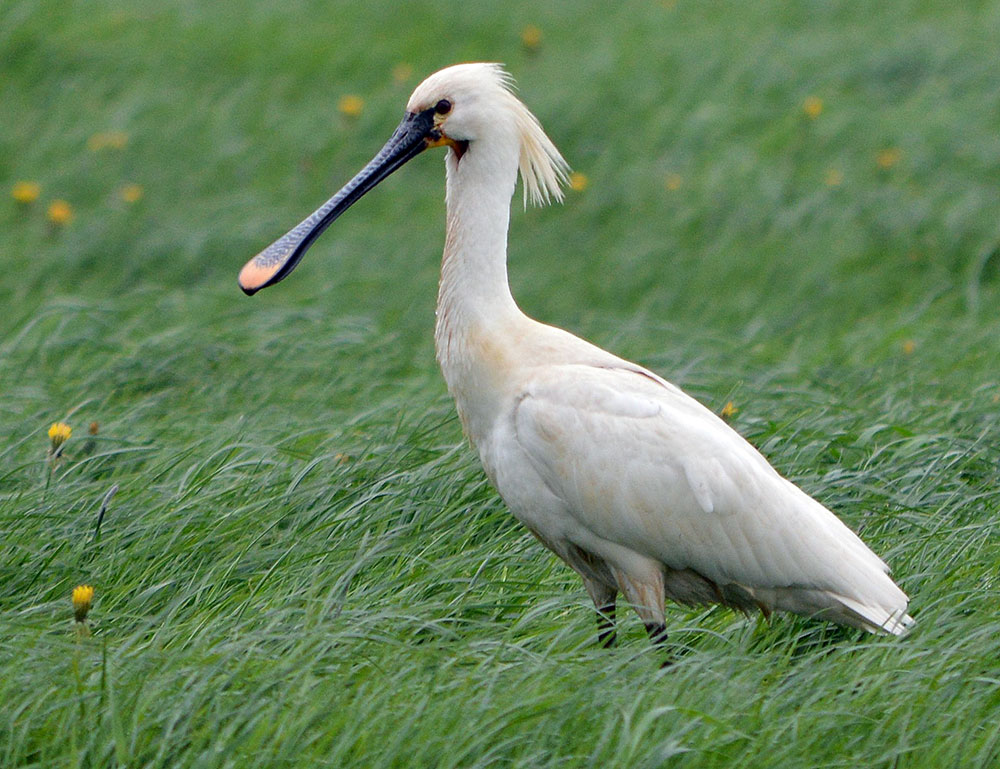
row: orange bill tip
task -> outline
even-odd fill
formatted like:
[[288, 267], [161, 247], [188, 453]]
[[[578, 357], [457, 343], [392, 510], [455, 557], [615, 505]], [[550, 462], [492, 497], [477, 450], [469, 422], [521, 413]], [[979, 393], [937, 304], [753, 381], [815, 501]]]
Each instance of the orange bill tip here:
[[280, 262], [265, 266], [261, 266], [258, 262], [256, 257], [247, 262], [240, 272], [238, 278], [238, 282], [241, 289], [248, 294], [252, 294], [264, 287], [280, 268], [282, 263]]

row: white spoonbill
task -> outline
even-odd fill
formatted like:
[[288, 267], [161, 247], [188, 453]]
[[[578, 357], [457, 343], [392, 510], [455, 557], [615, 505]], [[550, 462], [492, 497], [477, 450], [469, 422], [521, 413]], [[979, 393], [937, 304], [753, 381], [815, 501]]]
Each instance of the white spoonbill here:
[[520, 170], [526, 201], [561, 200], [567, 165], [534, 116], [513, 93], [511, 78], [497, 64], [473, 63], [448, 67], [428, 77], [411, 95], [403, 120], [373, 160], [317, 211], [246, 264], [238, 280], [247, 295], [287, 277], [305, 251], [333, 220], [394, 170], [429, 147], [446, 146], [446, 234], [438, 297], [435, 337], [437, 357], [464, 428], [494, 486], [520, 522], [579, 574], [597, 610], [601, 642], [614, 643], [614, 611], [619, 591], [636, 610], [654, 642], [665, 638], [664, 598], [690, 605], [719, 603], [745, 611], [785, 611], [814, 616], [873, 632], [900, 634], [914, 622], [906, 612], [908, 598], [889, 577], [887, 565], [829, 510], [777, 473], [759, 452], [711, 411], [656, 374], [563, 331], [528, 318], [513, 300], [507, 279], [506, 252], [510, 202]]

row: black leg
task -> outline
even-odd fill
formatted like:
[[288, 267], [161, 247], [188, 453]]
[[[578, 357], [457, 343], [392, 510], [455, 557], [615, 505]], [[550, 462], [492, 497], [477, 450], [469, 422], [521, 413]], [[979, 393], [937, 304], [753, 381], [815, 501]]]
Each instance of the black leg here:
[[674, 657], [667, 645], [667, 636], [666, 625], [657, 623], [655, 624], [646, 624], [645, 628], [652, 644], [658, 649], [666, 652], [667, 654], [660, 667], [665, 668], [673, 665]]
[[616, 631], [615, 624], [616, 604], [612, 602], [599, 607], [597, 611], [598, 637], [599, 644], [605, 648], [612, 648], [616, 642]]
[[645, 625], [647, 633], [652, 643], [657, 647], [662, 648], [665, 646], [667, 639], [667, 633], [665, 624], [655, 624], [651, 623]]

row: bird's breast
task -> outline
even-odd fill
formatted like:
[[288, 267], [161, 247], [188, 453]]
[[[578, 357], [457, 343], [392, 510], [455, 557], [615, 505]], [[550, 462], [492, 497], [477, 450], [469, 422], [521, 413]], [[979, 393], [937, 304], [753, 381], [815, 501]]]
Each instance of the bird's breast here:
[[521, 369], [516, 352], [501, 332], [480, 327], [457, 328], [439, 320], [436, 342], [437, 357], [448, 389], [453, 398], [465, 432], [475, 446], [482, 447], [497, 419], [514, 396], [517, 386], [517, 372]]

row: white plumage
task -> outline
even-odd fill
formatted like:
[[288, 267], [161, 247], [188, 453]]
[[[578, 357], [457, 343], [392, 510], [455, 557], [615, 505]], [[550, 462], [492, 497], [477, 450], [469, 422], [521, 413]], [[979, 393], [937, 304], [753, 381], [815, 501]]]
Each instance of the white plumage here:
[[[509, 79], [496, 64], [464, 64], [441, 70], [419, 85], [408, 103], [406, 120], [373, 163], [389, 150], [405, 126], [424, 121], [423, 144], [378, 179], [427, 146], [447, 145], [447, 231], [439, 292], [436, 340], [439, 362], [465, 429], [489, 477], [515, 516], [580, 575], [599, 613], [605, 642], [613, 641], [614, 599], [619, 592], [635, 607], [654, 640], [663, 637], [665, 597], [686, 604], [720, 603], [744, 610], [787, 611], [816, 616], [874, 632], [902, 633], [913, 621], [906, 613], [908, 598], [887, 575], [887, 566], [831, 512], [777, 473], [751, 445], [705, 407], [653, 373], [567, 333], [527, 318], [511, 298], [506, 271], [506, 244], [510, 202], [520, 169], [527, 200], [560, 199], [566, 165], [535, 119], [511, 91]], [[379, 179], [344, 204], [334, 200], [245, 267], [241, 282], [248, 292], [283, 278], [318, 232], [303, 233], [310, 221], [319, 232]], [[292, 253], [287, 238], [307, 242]], [[371, 164], [345, 190], [369, 173]], [[284, 242], [284, 255], [272, 251]]]

